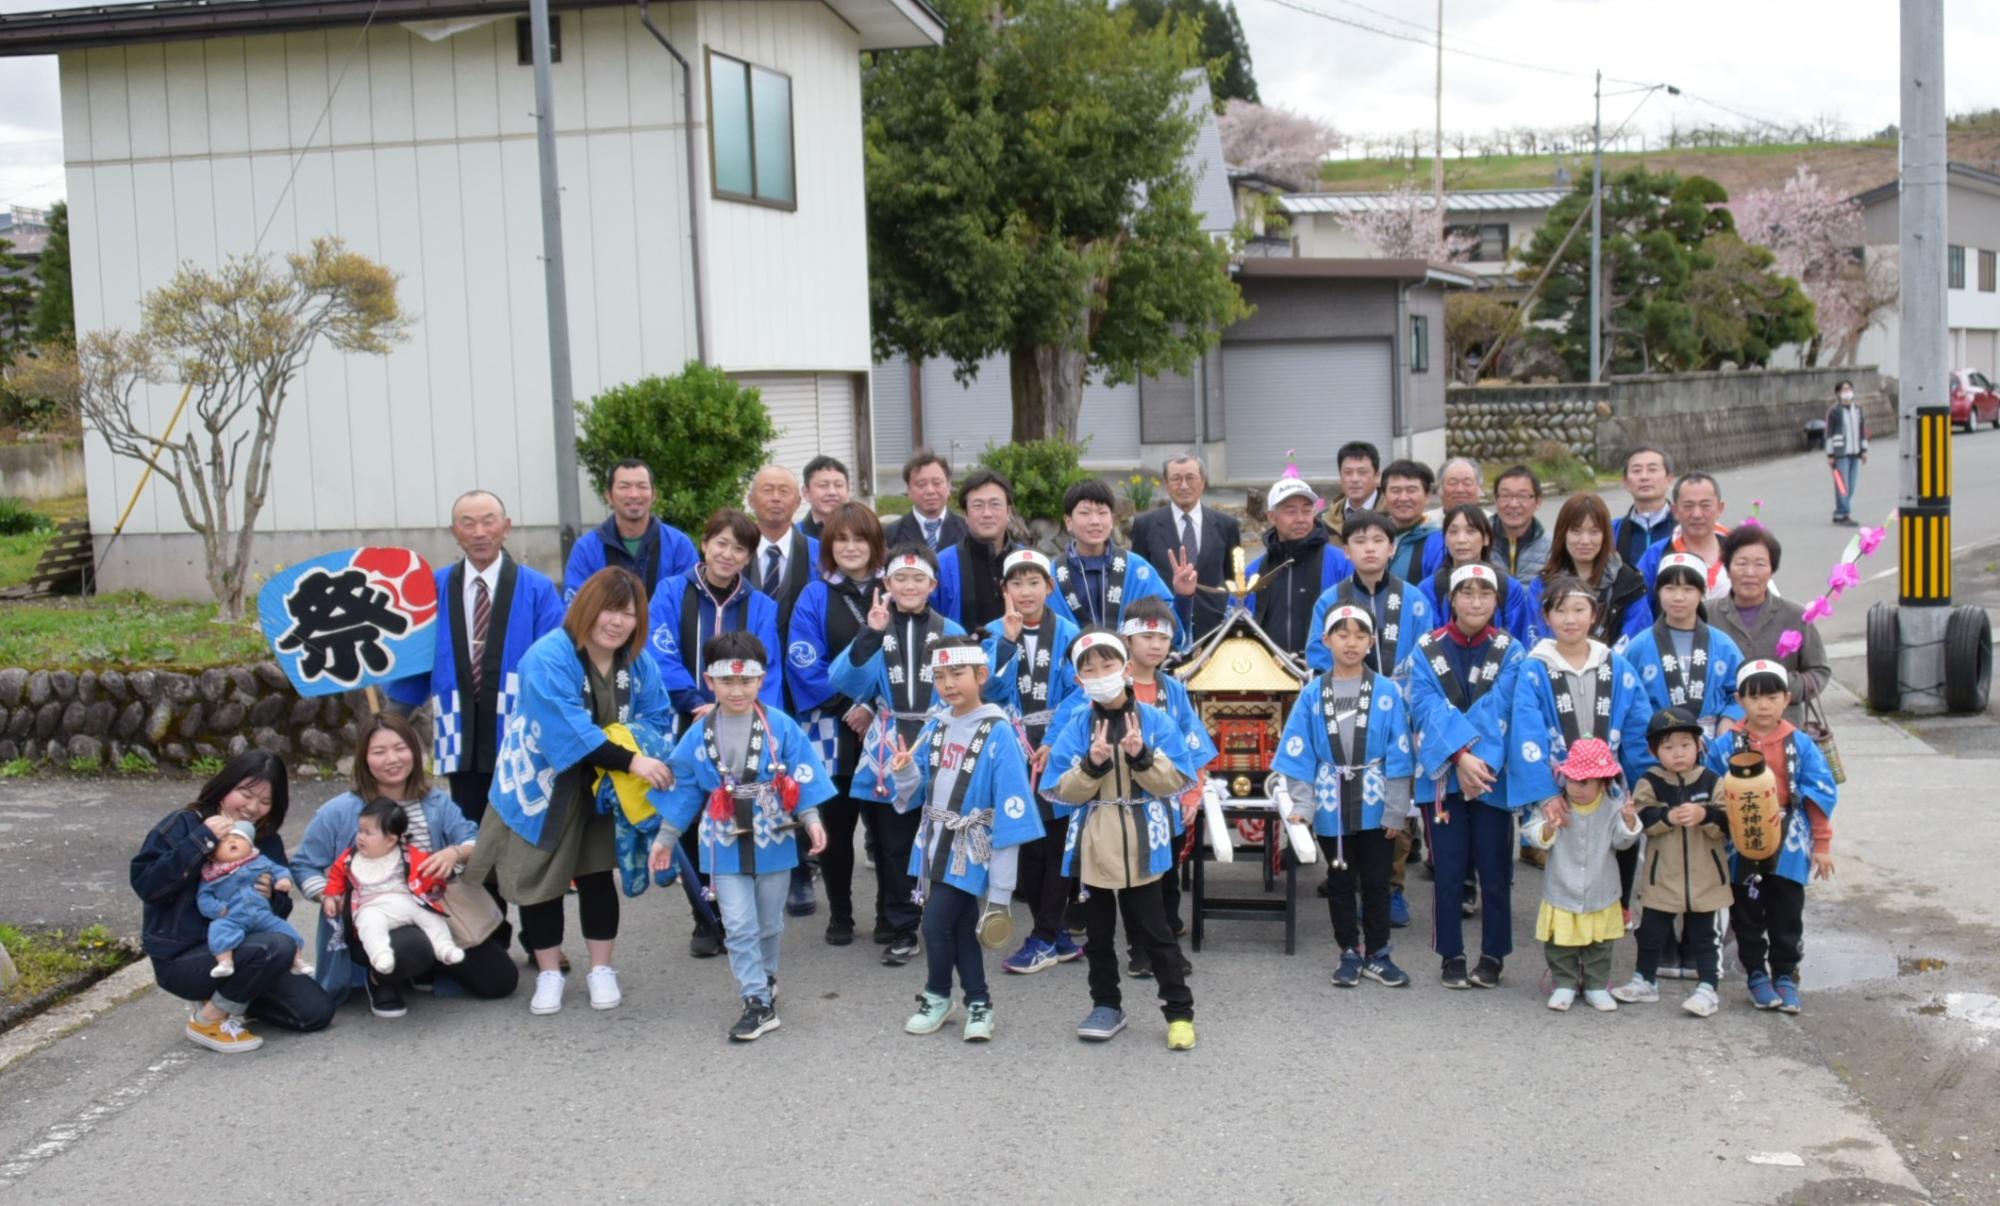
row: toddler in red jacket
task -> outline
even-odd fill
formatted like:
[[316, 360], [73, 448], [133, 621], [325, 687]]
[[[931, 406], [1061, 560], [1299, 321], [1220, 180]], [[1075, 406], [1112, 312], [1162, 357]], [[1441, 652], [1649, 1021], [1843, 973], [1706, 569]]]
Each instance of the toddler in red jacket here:
[[443, 889], [442, 881], [424, 877], [419, 870], [429, 853], [404, 843], [408, 820], [402, 805], [380, 798], [365, 807], [359, 817], [354, 845], [340, 855], [328, 870], [323, 905], [327, 918], [336, 920], [350, 893], [354, 929], [369, 962], [378, 974], [389, 975], [396, 967], [389, 932], [404, 925], [415, 925], [425, 934], [439, 962], [450, 965], [464, 961], [464, 952], [455, 942], [441, 907], [436, 903]]

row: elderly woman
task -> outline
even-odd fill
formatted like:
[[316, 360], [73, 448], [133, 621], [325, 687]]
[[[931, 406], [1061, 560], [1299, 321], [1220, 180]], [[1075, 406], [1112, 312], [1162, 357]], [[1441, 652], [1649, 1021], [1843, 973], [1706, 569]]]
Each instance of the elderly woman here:
[[[427, 852], [419, 868], [426, 877], [441, 878], [458, 873], [470, 858], [478, 830], [462, 813], [446, 789], [430, 783], [424, 769], [423, 745], [414, 727], [405, 718], [385, 712], [372, 717], [359, 734], [353, 772], [354, 788], [323, 804], [308, 826], [293, 863], [301, 893], [315, 902], [323, 898], [328, 870], [354, 842], [362, 808], [381, 797], [402, 805], [407, 821], [407, 845]], [[366, 986], [371, 1011], [378, 1017], [397, 1018], [407, 1013], [402, 989], [412, 981], [438, 975], [468, 995], [484, 999], [507, 997], [518, 984], [519, 972], [507, 954], [505, 925], [483, 942], [466, 949], [463, 963], [437, 965], [431, 946], [416, 926], [402, 926], [389, 933], [396, 969], [387, 977], [350, 958], [356, 941], [346, 919], [321, 917], [317, 934], [317, 979], [335, 1002], [343, 1001], [357, 984]]]
[[[1765, 525], [1745, 525], [1732, 530], [1722, 542], [1721, 553], [1730, 581], [1730, 593], [1709, 603], [1712, 626], [1728, 635], [1738, 647], [1745, 662], [1764, 658], [1779, 663], [1787, 672], [1792, 701], [1784, 716], [1795, 725], [1803, 724], [1805, 694], [1823, 691], [1830, 678], [1830, 667], [1820, 635], [1814, 626], [1803, 623], [1803, 606], [1777, 596], [1771, 585], [1780, 563], [1782, 545]], [[1798, 649], [1780, 658], [1777, 652], [1780, 638], [1789, 630], [1799, 631], [1804, 640]]]
[[489, 811], [482, 822], [468, 875], [480, 883], [494, 872], [502, 896], [519, 906], [522, 935], [539, 968], [529, 1012], [543, 1016], [561, 1010], [566, 980], [561, 968], [565, 894], [573, 882], [590, 968], [587, 980], [592, 1009], [615, 1009], [623, 1000], [613, 960], [620, 910], [614, 818], [598, 792], [598, 773], [625, 772], [662, 791], [673, 783], [663, 755], [673, 711], [658, 665], [646, 652], [647, 594], [636, 575], [613, 567], [591, 575], [570, 603], [562, 628], [538, 639], [520, 663], [521, 700], [501, 744]]
[[[169, 814], [150, 831], [130, 865], [130, 884], [143, 903], [142, 946], [151, 960], [157, 984], [169, 994], [199, 1004], [184, 1031], [192, 1042], [222, 1053], [255, 1051], [263, 1041], [244, 1026], [246, 1015], [289, 1031], [310, 1032], [326, 1027], [336, 1005], [310, 976], [293, 973], [297, 944], [289, 934], [250, 933], [234, 951], [234, 973], [219, 979], [212, 975], [218, 964], [207, 945], [209, 923], [196, 906], [205, 868], [221, 837], [240, 821], [254, 824], [256, 851], [281, 866], [287, 862], [280, 832], [288, 810], [288, 778], [285, 766], [275, 755], [253, 750], [232, 758], [202, 787], [194, 802]], [[280, 918], [290, 915], [293, 901], [264, 878], [256, 885]]]

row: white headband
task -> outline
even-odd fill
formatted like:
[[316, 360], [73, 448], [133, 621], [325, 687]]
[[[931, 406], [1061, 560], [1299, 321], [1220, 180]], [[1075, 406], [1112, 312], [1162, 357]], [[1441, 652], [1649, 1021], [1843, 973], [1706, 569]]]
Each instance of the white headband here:
[[1116, 636], [1107, 632], [1088, 633], [1078, 638], [1072, 646], [1070, 653], [1072, 664], [1079, 667], [1084, 655], [1090, 650], [1100, 648], [1107, 649], [1115, 653], [1121, 661], [1129, 661], [1129, 655], [1123, 642]]
[[934, 669], [958, 666], [990, 666], [990, 659], [983, 646], [975, 645], [936, 648], [932, 651], [930, 665]]
[[1330, 632], [1336, 624], [1344, 620], [1351, 620], [1360, 623], [1372, 633], [1374, 629], [1374, 620], [1369, 610], [1351, 605], [1344, 605], [1333, 608], [1329, 611], [1323, 624], [1323, 634]]
[[1039, 570], [1053, 581], [1053, 566], [1044, 554], [1032, 549], [1022, 549], [1009, 554], [1003, 562], [1003, 580], [1012, 575], [1015, 570], [1024, 566], [1031, 566]]
[[706, 675], [713, 678], [730, 677], [757, 677], [765, 674], [765, 666], [761, 662], [751, 659], [716, 660], [708, 664]]
[[1481, 581], [1497, 590], [1498, 584], [1494, 570], [1488, 566], [1477, 562], [1458, 567], [1452, 572], [1449, 582], [1449, 591], [1454, 591], [1466, 581]]
[[915, 571], [921, 573], [933, 581], [936, 581], [936, 572], [924, 558], [915, 554], [904, 554], [890, 559], [884, 570], [885, 578], [901, 571]]
[[1173, 626], [1169, 622], [1157, 619], [1131, 618], [1124, 620], [1119, 629], [1120, 636], [1129, 637], [1145, 634], [1173, 635]]
[[1774, 674], [1784, 685], [1789, 686], [1789, 677], [1787, 671], [1777, 662], [1765, 659], [1759, 659], [1744, 663], [1738, 671], [1736, 682], [1739, 689], [1747, 679], [1756, 674]]
[[1670, 553], [1663, 557], [1658, 570], [1662, 572], [1670, 568], [1682, 568], [1689, 569], [1705, 579], [1708, 572], [1708, 565], [1697, 555], [1682, 552]]

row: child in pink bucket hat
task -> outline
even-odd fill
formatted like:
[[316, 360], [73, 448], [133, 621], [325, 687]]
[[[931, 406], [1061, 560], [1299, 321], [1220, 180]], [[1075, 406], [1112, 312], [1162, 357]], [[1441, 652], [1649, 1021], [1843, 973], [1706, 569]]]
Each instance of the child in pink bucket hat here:
[[1634, 803], [1623, 791], [1620, 766], [1607, 742], [1587, 737], [1570, 745], [1566, 760], [1555, 766], [1563, 794], [1526, 822], [1525, 837], [1549, 853], [1535, 935], [1542, 942], [1555, 987], [1547, 1002], [1550, 1009], [1567, 1012], [1580, 990], [1593, 1009], [1609, 1012], [1618, 1007], [1609, 990], [1614, 942], [1625, 934], [1616, 851], [1636, 844], [1642, 831]]

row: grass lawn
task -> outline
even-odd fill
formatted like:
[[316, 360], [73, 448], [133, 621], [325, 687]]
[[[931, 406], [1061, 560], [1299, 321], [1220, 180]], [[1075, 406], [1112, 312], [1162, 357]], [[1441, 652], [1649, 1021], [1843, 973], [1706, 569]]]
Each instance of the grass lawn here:
[[[0, 536], [0, 588], [26, 584], [43, 550], [54, 537], [53, 531], [27, 534]], [[33, 509], [58, 523], [87, 514], [87, 498], [84, 494], [31, 503]]]
[[45, 668], [137, 670], [149, 668], [196, 669], [268, 659], [269, 648], [253, 622], [229, 625], [214, 622], [214, 604], [164, 602], [133, 592], [84, 598], [54, 598], [28, 603], [0, 603], [0, 665]]
[[136, 954], [103, 926], [93, 926], [71, 935], [61, 931], [27, 934], [12, 926], [0, 925], [0, 945], [4, 945], [22, 979], [0, 995], [0, 1005], [23, 1002], [87, 972], [110, 972], [134, 960]]
[[[1588, 172], [1588, 149], [1581, 153], [1445, 158], [1446, 185], [1453, 189], [1553, 187], [1558, 159]], [[1785, 157], [1797, 158], [1828, 152], [1830, 144], [1783, 144], [1737, 147], [1654, 149], [1643, 152], [1607, 152], [1604, 165], [1607, 176], [1642, 163], [1656, 170], [1668, 167], [1680, 172], [1701, 171], [1703, 162]], [[1334, 159], [1322, 164], [1322, 179], [1338, 191], [1387, 190], [1415, 176], [1418, 187], [1428, 187], [1430, 161], [1427, 153], [1415, 159]], [[1833, 144], [1837, 149], [1894, 148], [1888, 141]]]

